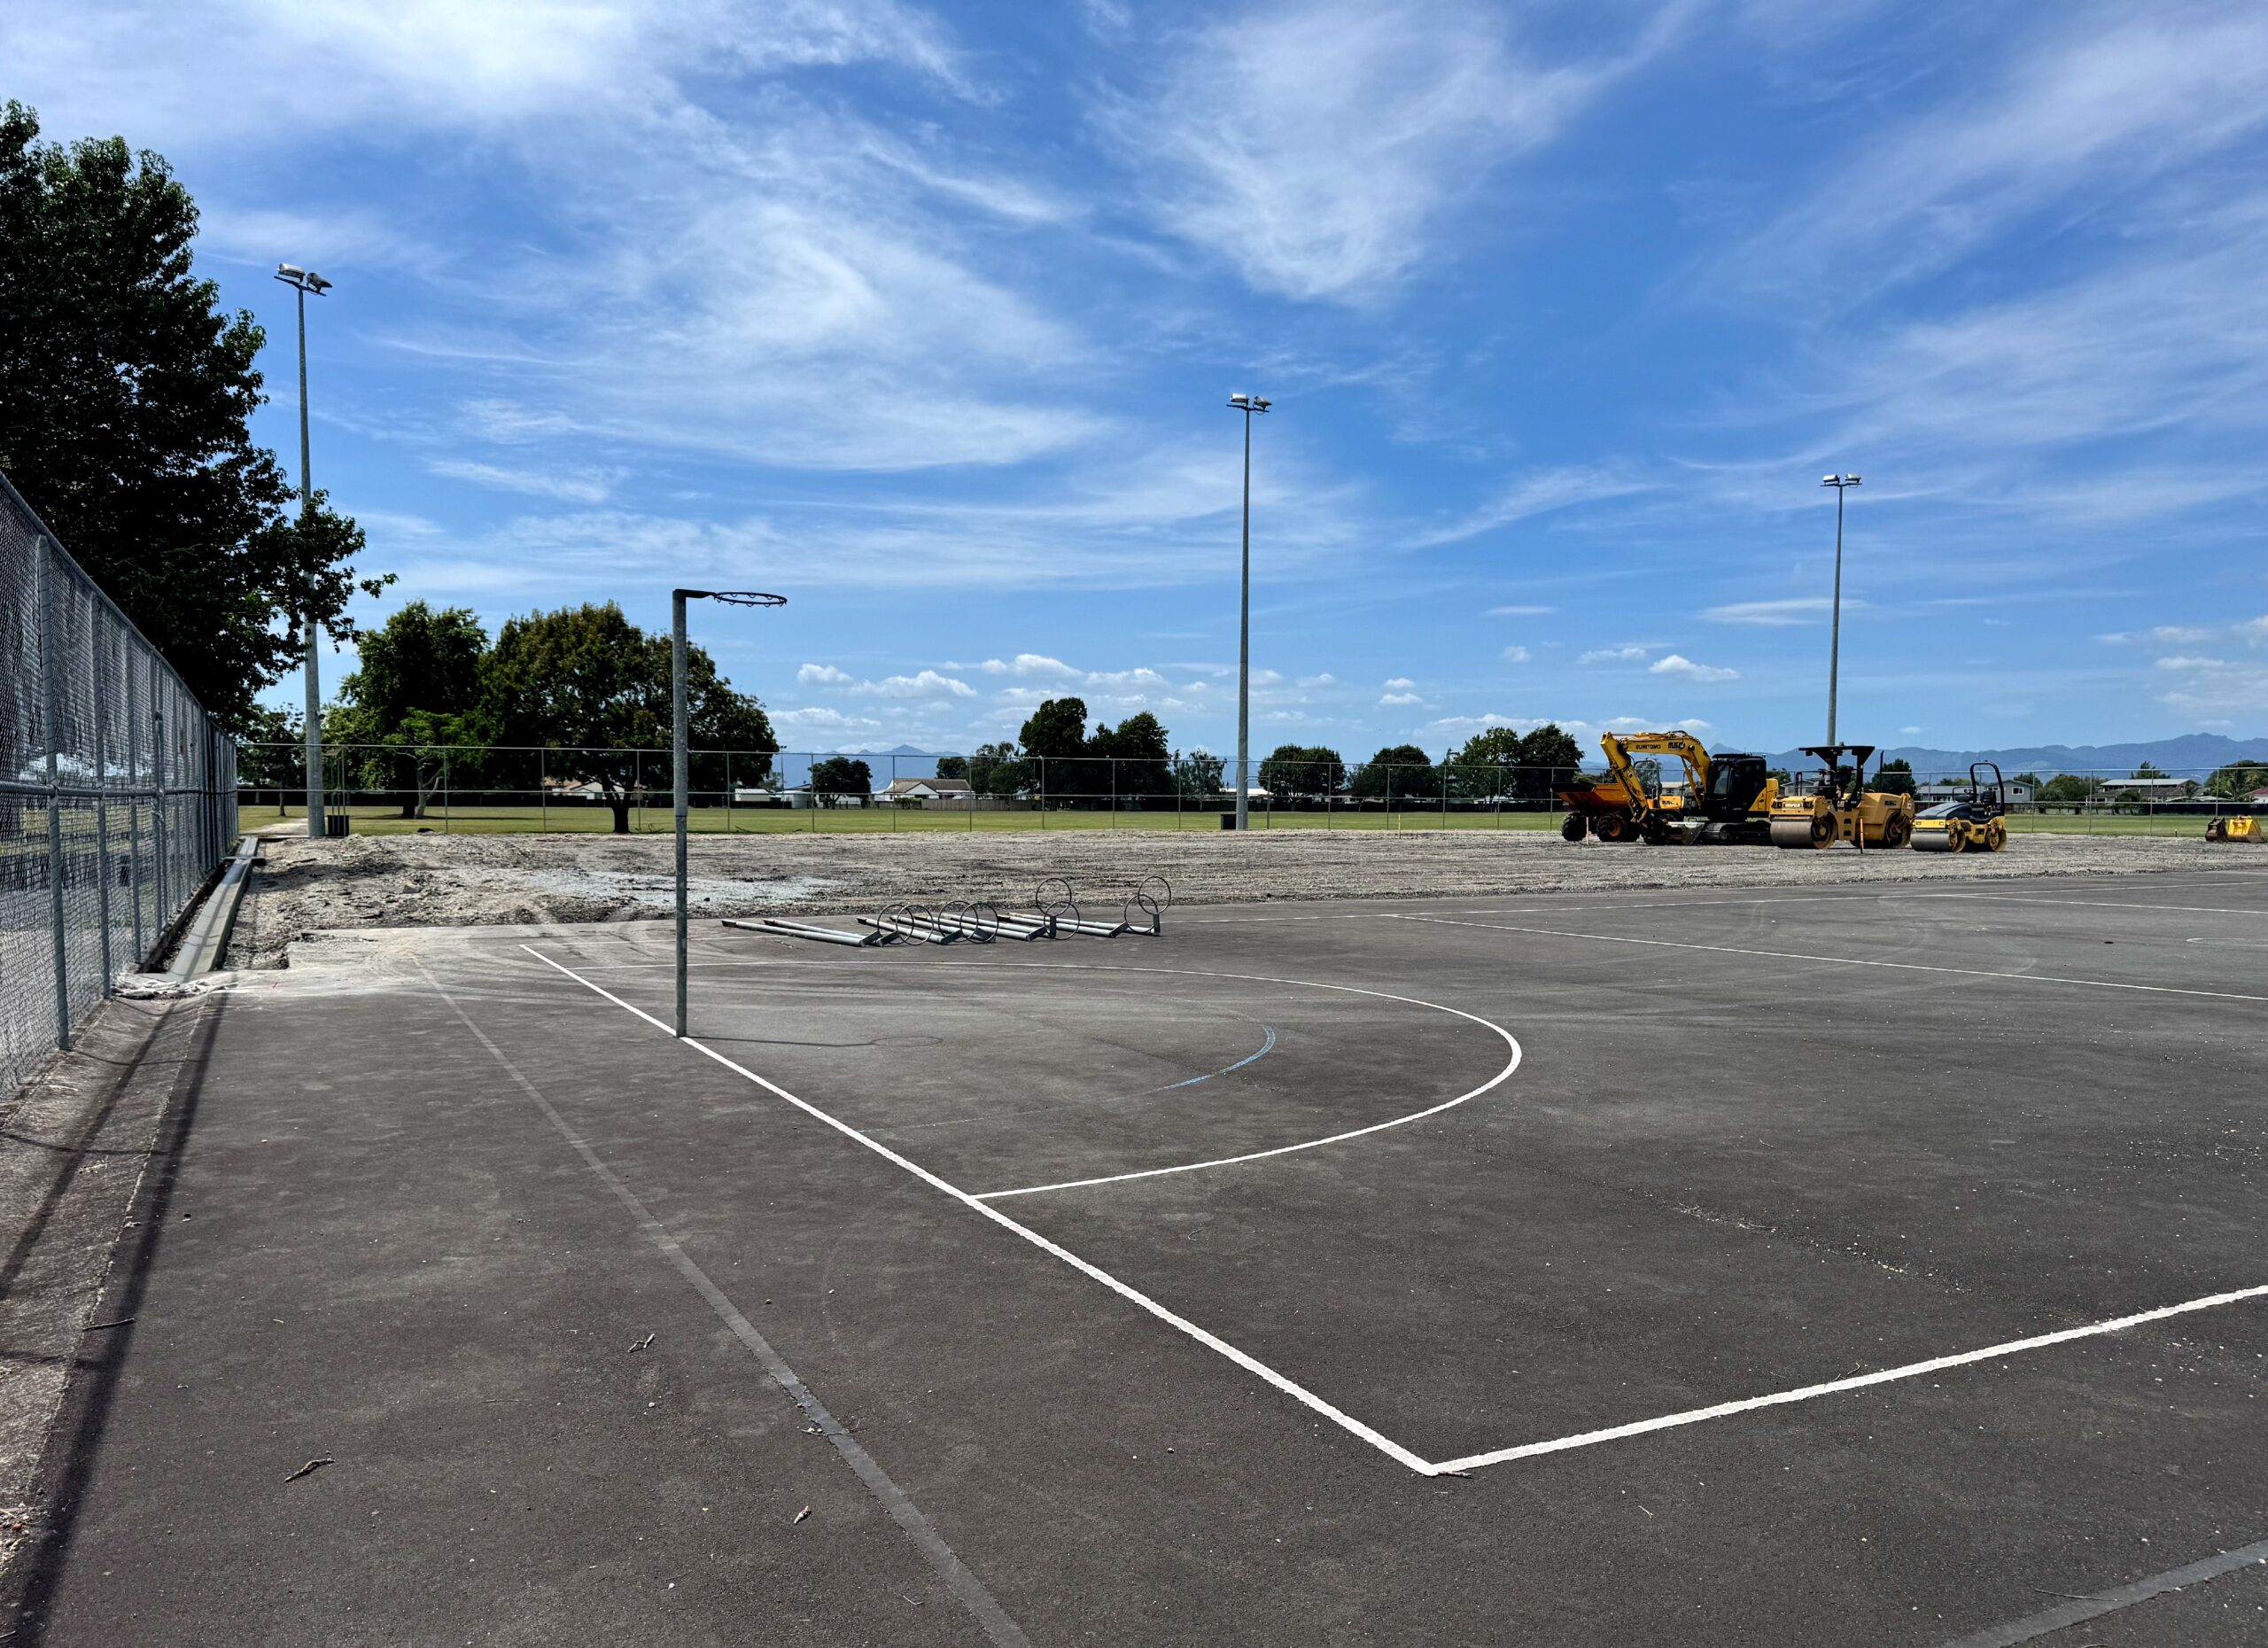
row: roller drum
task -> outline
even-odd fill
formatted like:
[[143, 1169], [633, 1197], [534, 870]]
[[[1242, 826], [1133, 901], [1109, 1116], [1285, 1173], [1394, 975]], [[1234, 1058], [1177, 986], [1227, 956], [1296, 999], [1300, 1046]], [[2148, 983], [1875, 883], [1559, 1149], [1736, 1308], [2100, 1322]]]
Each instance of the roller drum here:
[[1815, 839], [1813, 818], [1807, 816], [1795, 819], [1774, 819], [1770, 825], [1771, 843], [1779, 848], [1813, 850], [1822, 843]]

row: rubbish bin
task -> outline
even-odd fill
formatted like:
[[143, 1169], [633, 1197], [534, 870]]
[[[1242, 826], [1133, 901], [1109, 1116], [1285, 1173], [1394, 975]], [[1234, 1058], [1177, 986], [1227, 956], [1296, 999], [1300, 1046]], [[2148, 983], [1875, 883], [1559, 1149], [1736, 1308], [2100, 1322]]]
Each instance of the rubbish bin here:
[[325, 837], [330, 838], [345, 838], [350, 835], [351, 814], [341, 811], [326, 811], [323, 820]]

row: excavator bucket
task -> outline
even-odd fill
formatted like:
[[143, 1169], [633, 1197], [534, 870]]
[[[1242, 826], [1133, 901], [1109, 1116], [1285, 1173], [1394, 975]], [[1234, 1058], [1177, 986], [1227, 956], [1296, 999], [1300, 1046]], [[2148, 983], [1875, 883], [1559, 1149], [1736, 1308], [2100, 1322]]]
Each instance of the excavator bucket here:
[[2259, 843], [2268, 839], [2268, 830], [2262, 829], [2263, 820], [2254, 815], [2229, 818], [2216, 817], [2209, 820], [2206, 828], [2206, 840], [2215, 842], [2240, 842]]

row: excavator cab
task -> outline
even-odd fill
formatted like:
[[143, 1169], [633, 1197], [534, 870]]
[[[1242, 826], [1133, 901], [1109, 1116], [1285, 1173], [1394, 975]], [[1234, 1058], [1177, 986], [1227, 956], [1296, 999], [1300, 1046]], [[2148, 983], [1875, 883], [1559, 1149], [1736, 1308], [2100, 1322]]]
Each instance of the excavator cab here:
[[1704, 805], [1705, 815], [1712, 822], [1729, 822], [1747, 820], [1769, 781], [1769, 768], [1761, 755], [1728, 753], [1715, 756], [1710, 771]]

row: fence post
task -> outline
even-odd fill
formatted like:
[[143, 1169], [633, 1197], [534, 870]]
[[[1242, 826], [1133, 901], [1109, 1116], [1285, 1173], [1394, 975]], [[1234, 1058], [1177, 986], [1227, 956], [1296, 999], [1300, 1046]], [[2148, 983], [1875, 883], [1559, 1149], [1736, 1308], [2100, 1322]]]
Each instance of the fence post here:
[[168, 853], [165, 758], [165, 729], [163, 711], [159, 708], [157, 672], [153, 664], [151, 672], [153, 845], [156, 872], [156, 928], [160, 937], [170, 920], [167, 867]]
[[539, 785], [540, 827], [548, 832], [548, 757], [546, 748], [539, 745]]
[[51, 912], [51, 943], [58, 1025], [58, 1047], [66, 1050], [71, 1048], [71, 1022], [66, 932], [65, 855], [63, 851], [58, 759], [59, 729], [53, 585], [55, 581], [49, 540], [35, 535], [32, 545], [35, 557], [43, 683], [43, 726], [46, 745], [47, 805]]
[[107, 819], [107, 797], [110, 781], [107, 735], [108, 695], [105, 692], [105, 661], [99, 638], [102, 626], [102, 607], [100, 602], [89, 602], [90, 682], [95, 732], [97, 869], [99, 920], [101, 924], [102, 991], [105, 997], [111, 995], [113, 969]]
[[1046, 757], [1036, 758], [1039, 766], [1038, 797], [1038, 809], [1041, 830], [1045, 830], [1046, 827], [1046, 798], [1045, 769]]
[[123, 715], [128, 738], [129, 888], [133, 909], [134, 955], [137, 967], [146, 952], [143, 913], [139, 799], [142, 770], [138, 720], [134, 688], [134, 649], [128, 647], [124, 653], [126, 673]]

